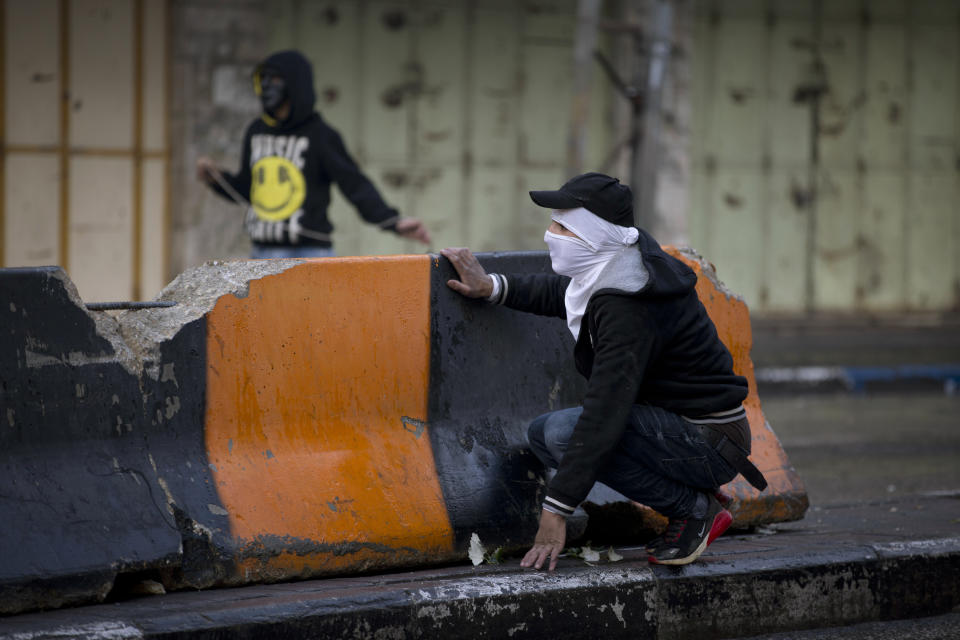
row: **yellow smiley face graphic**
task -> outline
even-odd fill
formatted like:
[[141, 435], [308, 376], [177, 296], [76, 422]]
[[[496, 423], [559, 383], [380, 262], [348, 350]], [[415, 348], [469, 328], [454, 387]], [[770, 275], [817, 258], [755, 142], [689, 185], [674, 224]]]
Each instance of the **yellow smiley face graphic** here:
[[293, 163], [284, 158], [272, 156], [258, 160], [252, 168], [251, 183], [251, 203], [258, 217], [267, 221], [282, 221], [290, 217], [301, 205], [305, 197], [305, 182], [302, 174]]

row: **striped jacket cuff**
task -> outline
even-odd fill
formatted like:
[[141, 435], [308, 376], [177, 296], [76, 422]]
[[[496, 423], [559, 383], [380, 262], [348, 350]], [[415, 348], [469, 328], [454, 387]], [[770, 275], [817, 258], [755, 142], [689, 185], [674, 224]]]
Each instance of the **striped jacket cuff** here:
[[486, 300], [492, 303], [501, 305], [505, 302], [508, 289], [507, 279], [501, 274], [494, 273], [487, 275], [490, 277], [493, 287], [493, 292]]
[[549, 496], [544, 499], [543, 508], [548, 511], [566, 517], [572, 515], [574, 512], [575, 508], [565, 504]]

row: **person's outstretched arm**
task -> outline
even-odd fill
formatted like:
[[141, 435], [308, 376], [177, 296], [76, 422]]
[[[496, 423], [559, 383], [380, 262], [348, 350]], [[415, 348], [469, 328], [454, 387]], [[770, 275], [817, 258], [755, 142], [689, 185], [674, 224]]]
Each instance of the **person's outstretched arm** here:
[[360, 169], [348, 152], [339, 133], [333, 129], [328, 127], [325, 133], [321, 160], [328, 174], [364, 220], [381, 228], [393, 231], [402, 237], [413, 239], [425, 244], [430, 244], [430, 234], [419, 219], [401, 217], [397, 210], [387, 205], [371, 181]]
[[[222, 169], [208, 156], [202, 156], [197, 159], [196, 166], [196, 178], [222, 197], [235, 202], [238, 194], [244, 201], [237, 204], [248, 204], [250, 196], [251, 176], [249, 163], [250, 155], [250, 144], [251, 134], [248, 128], [244, 136], [239, 168], [236, 173], [231, 173]], [[221, 185], [218, 176], [236, 193], [231, 193]]]

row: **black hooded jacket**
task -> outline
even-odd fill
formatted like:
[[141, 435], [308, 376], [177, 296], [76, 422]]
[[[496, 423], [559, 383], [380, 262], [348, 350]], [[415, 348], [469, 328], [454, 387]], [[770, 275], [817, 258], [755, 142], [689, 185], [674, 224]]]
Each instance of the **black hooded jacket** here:
[[[546, 496], [574, 508], [586, 497], [622, 437], [633, 404], [649, 404], [692, 418], [737, 408], [747, 396], [747, 379], [733, 373], [731, 356], [695, 291], [697, 276], [686, 264], [664, 252], [654, 239], [641, 229], [637, 246], [649, 276], [645, 286], [636, 291], [602, 288], [591, 296], [584, 315], [574, 353], [577, 370], [589, 380], [583, 410], [558, 469], [549, 486]], [[564, 298], [569, 279], [560, 275], [507, 276], [506, 306], [541, 315], [567, 317]]]
[[[292, 50], [275, 53], [258, 65], [254, 77], [255, 87], [259, 88], [259, 75], [265, 68], [284, 78], [291, 113], [284, 121], [277, 121], [265, 113], [248, 126], [244, 136], [239, 170], [234, 174], [224, 172], [224, 178], [235, 191], [250, 202], [244, 225], [256, 245], [288, 246], [295, 245], [331, 246], [329, 235], [333, 229], [327, 215], [331, 197], [330, 186], [334, 182], [355, 207], [363, 219], [384, 229], [394, 230], [399, 213], [385, 203], [372, 183], [360, 170], [347, 151], [339, 133], [327, 124], [314, 109], [315, 99], [312, 66], [302, 54]], [[220, 185], [212, 184], [213, 189], [223, 197], [233, 199]]]

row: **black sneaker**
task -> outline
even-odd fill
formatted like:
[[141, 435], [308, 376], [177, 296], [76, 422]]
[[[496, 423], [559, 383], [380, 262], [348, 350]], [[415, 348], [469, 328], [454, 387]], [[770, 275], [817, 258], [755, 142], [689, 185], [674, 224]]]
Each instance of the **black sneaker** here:
[[[660, 545], [662, 545], [665, 539], [665, 534], [661, 534], [648, 541], [645, 545], [645, 551], [649, 554], [653, 554]], [[732, 501], [732, 497], [719, 489], [714, 494], [714, 496], [723, 508], [727, 508]], [[722, 530], [718, 533], [717, 533], [708, 539], [708, 545], [718, 536], [723, 532]]]
[[655, 564], [676, 565], [689, 564], [698, 558], [712, 541], [726, 530], [733, 520], [732, 515], [722, 507], [715, 497], [710, 495], [707, 513], [703, 519], [688, 518], [684, 519], [671, 519], [667, 529], [658, 545], [649, 553], [648, 561]]

